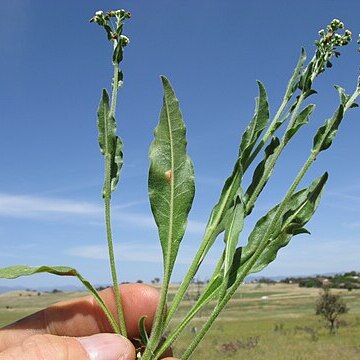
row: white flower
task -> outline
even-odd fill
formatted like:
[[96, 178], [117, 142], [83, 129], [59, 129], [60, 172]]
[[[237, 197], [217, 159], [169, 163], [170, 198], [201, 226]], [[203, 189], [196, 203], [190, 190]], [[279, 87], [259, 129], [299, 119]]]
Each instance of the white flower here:
[[98, 11], [94, 14], [97, 16], [99, 16], [103, 15], [103, 11], [101, 10]]

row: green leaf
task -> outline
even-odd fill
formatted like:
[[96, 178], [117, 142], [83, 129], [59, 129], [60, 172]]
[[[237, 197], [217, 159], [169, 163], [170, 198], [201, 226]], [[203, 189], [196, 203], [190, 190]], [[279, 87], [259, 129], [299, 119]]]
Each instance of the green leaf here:
[[78, 273], [76, 269], [70, 267], [64, 266], [40, 266], [36, 267], [26, 266], [18, 265], [20, 266], [13, 266], [2, 268], [0, 268], [0, 278], [13, 279], [24, 276], [28, 276], [33, 275], [39, 273], [47, 273], [62, 276], [73, 276], [78, 278], [81, 282], [89, 291], [94, 297], [108, 318], [109, 321], [117, 333], [121, 333], [119, 327], [114, 318], [110, 312], [107, 308], [104, 302], [96, 290], [89, 281], [84, 278]]
[[244, 224], [244, 219], [245, 215], [244, 208], [244, 204], [241, 198], [241, 193], [234, 198], [234, 204], [231, 208], [231, 210], [227, 217], [226, 221], [224, 239], [226, 245], [225, 247], [224, 270], [224, 282], [228, 283], [228, 279], [230, 272], [231, 267], [233, 263], [234, 256], [238, 242], [239, 236], [243, 228]]
[[343, 118], [344, 114], [344, 106], [341, 104], [331, 118], [325, 121], [324, 125], [319, 128], [314, 138], [313, 145], [313, 151], [317, 153], [327, 149], [331, 146], [333, 140], [336, 135], [339, 126]]
[[[254, 193], [257, 189], [258, 184], [265, 179], [263, 185], [263, 189], [266, 184], [268, 180], [271, 175], [271, 172], [267, 173], [268, 170], [272, 163], [273, 159], [276, 155], [276, 149], [280, 146], [280, 142], [278, 138], [274, 137], [269, 144], [265, 149], [265, 155], [263, 160], [259, 163], [254, 172], [253, 176], [252, 181], [245, 194], [244, 199], [245, 204], [247, 203], [248, 199], [252, 197]], [[252, 210], [252, 208], [247, 208], [246, 210], [247, 216]], [[259, 193], [263, 190], [261, 189]]]
[[236, 280], [237, 274], [242, 264], [242, 252], [243, 248], [242, 247], [238, 247], [235, 252], [233, 258], [233, 262], [230, 269], [230, 274], [228, 278], [227, 288], [229, 289], [235, 282]]
[[113, 53], [113, 63], [119, 64], [123, 59], [123, 45], [121, 41], [119, 39]]
[[214, 225], [215, 229], [212, 241], [209, 245], [210, 247], [218, 235], [225, 230], [225, 219], [227, 212], [231, 206], [238, 191], [243, 174], [242, 167], [240, 163], [240, 159], [238, 159], [235, 164], [234, 168], [231, 175], [226, 180], [221, 193], [219, 200], [212, 210], [207, 226], [208, 228]]
[[345, 90], [341, 87], [337, 85], [335, 85], [336, 90], [337, 90], [339, 95], [340, 103], [345, 106], [350, 97], [349, 95], [345, 93]]
[[218, 235], [225, 230], [225, 221], [226, 215], [232, 204], [233, 203], [239, 188], [243, 175], [243, 167], [246, 163], [251, 152], [261, 134], [268, 124], [269, 118], [269, 107], [265, 87], [260, 81], [258, 81], [259, 95], [256, 99], [256, 104], [255, 113], [250, 123], [243, 134], [239, 149], [239, 154], [232, 173], [225, 182], [219, 200], [212, 210], [207, 226], [206, 233], [212, 226], [212, 236], [208, 243], [207, 248], [210, 248]]
[[269, 119], [269, 108], [266, 91], [264, 85], [259, 81], [257, 82], [259, 89], [259, 95], [256, 99], [256, 104], [255, 113], [253, 117], [245, 131], [242, 137], [239, 150], [239, 154], [240, 160], [242, 167], [244, 167], [248, 158], [249, 158], [250, 154], [261, 134], [266, 127], [268, 123]]
[[115, 139], [116, 128], [116, 124], [110, 121], [115, 119], [109, 119], [110, 109], [109, 100], [109, 96], [107, 90], [103, 88], [102, 95], [97, 112], [98, 120], [97, 118], [98, 134], [98, 139], [101, 152], [104, 155], [114, 152], [113, 151]]
[[139, 319], [138, 323], [139, 327], [140, 338], [143, 345], [145, 346], [147, 345], [149, 340], [148, 335], [146, 329], [145, 323], [147, 316], [143, 316]]
[[286, 131], [285, 136], [285, 141], [288, 142], [296, 133], [300, 128], [302, 126], [308, 123], [309, 119], [311, 115], [315, 109], [315, 105], [314, 104], [310, 104], [304, 108], [296, 117], [294, 123], [292, 127]]
[[285, 97], [288, 99], [290, 99], [298, 87], [297, 79], [298, 79], [301, 73], [301, 69], [303, 68], [304, 63], [306, 59], [306, 53], [304, 47], [303, 49], [302, 47], [301, 52], [299, 59], [292, 76], [288, 84]]
[[[110, 113], [109, 96], [105, 88], [103, 91], [97, 113], [98, 117], [97, 123], [98, 127], [98, 138], [100, 149], [103, 155], [109, 159], [110, 159], [111, 192], [115, 191], [118, 181], [119, 181], [120, 171], [123, 164], [123, 156], [122, 149], [123, 145], [121, 139], [116, 134], [116, 122], [114, 116]], [[103, 194], [105, 190], [105, 184], [104, 186]]]
[[[314, 181], [309, 188], [301, 190], [293, 195], [286, 203], [281, 216], [277, 219], [274, 219], [280, 205], [276, 206], [257, 222], [252, 232], [249, 237], [248, 243], [243, 249], [241, 261], [241, 266], [251, 259], [260, 245], [264, 241], [269, 241], [265, 249], [256, 260], [249, 273], [254, 273], [260, 271], [276, 258], [277, 253], [279, 249], [287, 245], [293, 236], [301, 233], [308, 232], [304, 226], [310, 219], [316, 210], [319, 203], [321, 194], [328, 177], [327, 172], [324, 175]], [[276, 222], [275, 231], [269, 235], [269, 239], [264, 239], [264, 235], [272, 225], [275, 220]]]
[[115, 150], [113, 155], [111, 158], [110, 172], [111, 180], [111, 192], [112, 192], [116, 189], [119, 179], [120, 175], [120, 171], [122, 167], [123, 163], [123, 151], [122, 153], [123, 144], [120, 138], [121, 137], [116, 136], [116, 141]]
[[312, 83], [311, 78], [311, 74], [312, 76], [314, 66], [314, 62], [310, 62], [307, 67], [302, 74], [298, 85], [299, 89], [306, 93], [307, 92], [311, 90]]
[[177, 99], [169, 81], [165, 77], [161, 77], [164, 92], [163, 105], [160, 116], [159, 122], [155, 130], [155, 138], [150, 148], [149, 156], [150, 160], [149, 180], [148, 185], [151, 208], [157, 225], [163, 253], [164, 259], [171, 259], [168, 265], [172, 268], [179, 248], [180, 242], [183, 237], [186, 227], [188, 214], [191, 208], [195, 190], [193, 165], [186, 153], [186, 129], [182, 117]]

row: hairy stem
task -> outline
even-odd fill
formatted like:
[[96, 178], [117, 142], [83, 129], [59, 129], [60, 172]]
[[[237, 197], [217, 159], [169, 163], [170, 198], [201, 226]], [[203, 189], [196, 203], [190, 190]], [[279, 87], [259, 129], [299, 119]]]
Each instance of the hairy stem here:
[[[182, 360], [187, 360], [192, 354], [199, 343], [208, 331], [220, 313], [235, 293], [251, 269], [268, 245], [271, 240], [271, 235], [274, 231], [288, 201], [295, 191], [306, 173], [315, 160], [321, 150], [321, 143], [319, 146], [312, 150], [308, 158], [297, 175], [280, 204], [270, 225], [263, 236], [259, 246], [255, 252], [251, 257], [244, 265], [237, 277], [236, 280], [224, 297], [216, 306], [207, 321], [203, 326], [201, 330], [187, 349], [182, 357]], [[344, 114], [352, 106], [357, 98], [360, 94], [360, 88], [357, 88], [356, 90], [347, 102], [344, 108]]]
[[[106, 228], [108, 249], [110, 266], [113, 285], [113, 289], [115, 297], [117, 307], [120, 330], [121, 335], [126, 336], [127, 332], [122, 308], [121, 299], [118, 282], [115, 261], [114, 249], [113, 245], [111, 225], [111, 209], [110, 205], [111, 199], [111, 170], [112, 154], [105, 154], [105, 187], [104, 191], [105, 213]], [[116, 108], [116, 103], [118, 87], [118, 72], [119, 68], [118, 64], [114, 64], [114, 71], [112, 89], [111, 105], [110, 109], [109, 118], [115, 115]], [[107, 141], [107, 136], [105, 136], [105, 141]]]

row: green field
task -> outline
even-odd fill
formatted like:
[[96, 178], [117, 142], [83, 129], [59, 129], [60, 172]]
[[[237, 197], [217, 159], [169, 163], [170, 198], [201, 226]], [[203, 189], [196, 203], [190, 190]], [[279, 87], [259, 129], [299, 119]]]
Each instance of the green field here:
[[[347, 291], [343, 290], [333, 290], [334, 294], [339, 292], [351, 310], [341, 317], [341, 326], [336, 335], [330, 335], [320, 318], [314, 315], [314, 305], [319, 293], [319, 289], [300, 288], [296, 285], [277, 284], [273, 285], [248, 284], [243, 286], [241, 290], [229, 304], [192, 358], [211, 360], [220, 359], [287, 359], [295, 360], [310, 359], [360, 359], [360, 290]], [[35, 292], [22, 292], [5, 293], [0, 295], [0, 326], [5, 325], [37, 310], [62, 299], [83, 295], [85, 293], [73, 293], [44, 294], [39, 295]], [[209, 310], [205, 309], [190, 327], [184, 333], [175, 347], [175, 353], [181, 354], [201, 324], [205, 320]], [[193, 302], [192, 297], [196, 294], [197, 288], [195, 284], [187, 300], [181, 307], [178, 314], [179, 319]]]

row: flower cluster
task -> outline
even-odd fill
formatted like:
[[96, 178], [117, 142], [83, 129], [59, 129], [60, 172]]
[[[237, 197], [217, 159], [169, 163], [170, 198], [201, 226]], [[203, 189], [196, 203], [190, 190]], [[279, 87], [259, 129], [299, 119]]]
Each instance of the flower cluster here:
[[335, 19], [326, 27], [326, 31], [323, 29], [319, 31], [319, 35], [322, 36], [320, 40], [316, 41], [317, 48], [323, 48], [327, 50], [331, 47], [333, 49], [338, 46], [344, 46], [348, 44], [352, 39], [351, 35], [351, 31], [347, 30], [344, 31], [344, 34], [338, 34], [337, 31], [345, 28], [344, 23], [337, 19]]
[[[100, 10], [95, 13], [95, 16], [90, 19], [90, 22], [94, 22], [101, 26], [106, 30], [109, 41], [110, 40], [121, 42], [122, 46], [126, 46], [129, 42], [129, 39], [125, 36], [120, 33], [122, 33], [123, 21], [131, 17], [131, 13], [122, 9], [120, 10], [104, 12]], [[112, 18], [115, 18], [115, 26], [113, 25]]]
[[122, 21], [131, 17], [131, 13], [126, 11], [123, 9], [119, 10], [113, 11], [109, 11], [105, 13], [101, 10], [100, 10], [96, 12], [94, 17], [90, 19], [90, 22], [95, 22], [102, 26], [108, 23], [108, 21], [112, 18], [117, 18], [118, 21]]
[[[317, 62], [319, 73], [324, 71], [325, 67], [331, 67], [332, 63], [328, 60], [334, 56], [336, 57], [340, 56], [340, 52], [336, 50], [338, 46], [339, 47], [348, 45], [352, 39], [352, 34], [350, 30], [345, 29], [344, 23], [337, 19], [333, 19], [329, 25], [327, 25], [326, 29], [322, 29], [319, 31], [320, 39], [315, 41], [318, 50], [316, 54]], [[339, 30], [345, 30], [341, 33], [338, 33]]]

